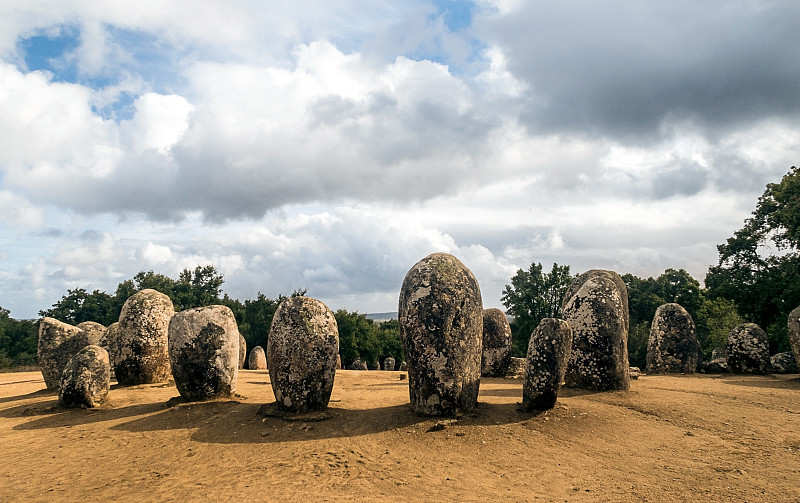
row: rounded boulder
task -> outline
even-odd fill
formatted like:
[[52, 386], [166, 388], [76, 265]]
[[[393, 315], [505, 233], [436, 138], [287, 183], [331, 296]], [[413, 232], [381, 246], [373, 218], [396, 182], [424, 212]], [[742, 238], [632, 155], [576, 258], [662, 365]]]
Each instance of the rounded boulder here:
[[651, 326], [646, 357], [647, 373], [651, 374], [662, 373], [695, 373], [700, 363], [700, 348], [694, 323], [692, 317], [683, 307], [676, 303], [669, 303], [660, 306], [656, 311]]
[[168, 329], [170, 320], [174, 313], [174, 307], [169, 297], [155, 290], [147, 289], [138, 292], [129, 298], [123, 306], [116, 331], [117, 344], [114, 369], [117, 380], [121, 385], [133, 385], [166, 382], [171, 374], [168, 351]]
[[104, 401], [110, 388], [110, 366], [108, 352], [98, 345], [90, 345], [83, 348], [71, 358], [62, 373], [60, 381], [59, 404], [63, 407], [95, 407]]
[[327, 407], [333, 387], [336, 370], [336, 362], [339, 349], [338, 328], [334, 315], [324, 303], [313, 298], [300, 296], [287, 299], [280, 304], [273, 318], [267, 348], [267, 360], [272, 388], [279, 408], [294, 412], [304, 412], [323, 409]]
[[769, 343], [767, 334], [757, 325], [753, 323], [746, 323], [736, 327], [730, 332], [726, 344], [727, 363], [730, 372], [752, 374], [766, 374], [769, 369], [770, 360], [769, 355]]
[[70, 359], [82, 349], [90, 344], [85, 331], [77, 327], [46, 316], [40, 320], [37, 353], [38, 361], [47, 389], [59, 389], [60, 382], [62, 374]]
[[257, 346], [252, 349], [248, 358], [248, 370], [263, 370], [267, 368], [266, 354], [262, 346]]
[[598, 391], [609, 390], [629, 390], [629, 367], [627, 346], [629, 325], [628, 297], [626, 287], [620, 276], [613, 271], [599, 270], [590, 270], [575, 278], [565, 295], [562, 307], [562, 316], [573, 330], [573, 342], [565, 377], [566, 386]]
[[477, 404], [481, 371], [483, 321], [482, 299], [478, 283], [471, 271], [454, 256], [444, 253], [434, 253], [421, 260], [409, 270], [402, 284], [399, 301], [399, 330], [407, 361], [411, 407], [416, 413], [426, 415], [450, 415], [473, 409]]
[[502, 377], [506, 375], [510, 362], [512, 350], [512, 333], [507, 317], [500, 309], [495, 308], [483, 309], [483, 332], [481, 372], [482, 376], [493, 377]]
[[232, 396], [235, 392], [239, 366], [239, 331], [232, 311], [227, 306], [213, 305], [181, 311], [175, 314], [170, 321], [168, 332], [170, 365], [177, 389], [182, 397], [191, 401], [199, 401]]

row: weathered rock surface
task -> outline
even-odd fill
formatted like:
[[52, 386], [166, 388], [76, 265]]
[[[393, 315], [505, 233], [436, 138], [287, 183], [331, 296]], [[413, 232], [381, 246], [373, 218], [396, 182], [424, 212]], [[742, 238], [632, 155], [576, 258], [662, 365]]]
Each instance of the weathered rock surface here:
[[399, 329], [407, 360], [411, 407], [417, 413], [427, 415], [448, 415], [470, 410], [476, 406], [480, 383], [483, 327], [481, 294], [477, 281], [471, 271], [452, 255], [435, 252], [421, 260], [410, 269], [403, 282], [399, 300]]
[[512, 348], [512, 335], [510, 325], [506, 316], [499, 308], [483, 309], [483, 335], [481, 372], [482, 376], [501, 377], [506, 375], [510, 361]]
[[777, 374], [793, 374], [798, 373], [798, 366], [793, 354], [790, 352], [785, 352], [781, 353], [778, 353], [770, 357], [771, 372]]
[[641, 374], [641, 372], [640, 368], [636, 367], [630, 367], [629, 370], [629, 378], [632, 380], [638, 380]]
[[399, 369], [401, 371], [407, 371], [407, 363], [404, 361], [403, 360], [400, 364]]
[[788, 317], [788, 336], [792, 352], [796, 361], [800, 361], [800, 306], [791, 311]]
[[711, 360], [723, 359], [727, 359], [726, 351], [724, 347], [717, 347], [712, 350], [711, 356]]
[[522, 409], [530, 412], [547, 410], [554, 407], [559, 393], [566, 369], [572, 343], [572, 331], [567, 322], [563, 320], [552, 318], [544, 318], [540, 323], [531, 336], [528, 347], [524, 376]]
[[240, 358], [239, 345], [240, 334], [232, 311], [227, 306], [214, 305], [181, 311], [175, 314], [169, 324], [169, 353], [171, 369], [177, 389], [182, 397], [190, 401], [198, 401], [229, 397], [235, 393]]
[[81, 349], [90, 344], [86, 332], [75, 326], [64, 323], [53, 318], [45, 317], [40, 321], [37, 353], [38, 361], [47, 389], [59, 389], [61, 376], [71, 357], [78, 353]]
[[348, 367], [348, 370], [357, 370], [361, 371], [361, 370], [365, 371], [368, 370], [367, 363], [359, 358], [355, 359], [355, 361], [354, 359]]
[[726, 358], [717, 358], [705, 363], [702, 366], [702, 372], [710, 374], [726, 373], [730, 371], [729, 370]]
[[104, 401], [110, 388], [110, 363], [107, 351], [98, 345], [90, 345], [83, 348], [71, 358], [63, 371], [60, 379], [59, 404], [63, 407], [96, 407]]
[[388, 357], [384, 359], [383, 366], [383, 370], [388, 371], [394, 371], [396, 367], [396, 362], [394, 358], [392, 357]]
[[508, 369], [505, 377], [518, 378], [523, 378], [527, 364], [527, 358], [511, 357]]
[[336, 369], [338, 370], [342, 369], [342, 363], [341, 356], [342, 355], [338, 354], [337, 355]]
[[729, 335], [726, 344], [727, 362], [729, 370], [734, 373], [763, 374], [767, 373], [769, 365], [769, 346], [767, 334], [757, 325], [753, 323], [745, 323], [734, 328]]
[[562, 306], [562, 315], [573, 331], [573, 343], [565, 378], [566, 386], [595, 390], [629, 390], [629, 367], [627, 346], [629, 323], [628, 298], [625, 284], [616, 272], [601, 270], [590, 270], [578, 276], [572, 283], [565, 296]]
[[294, 297], [281, 302], [275, 314], [271, 325], [267, 351], [267, 359], [272, 387], [278, 407], [295, 412], [304, 412], [323, 409], [327, 407], [333, 387], [336, 370], [336, 358], [338, 354], [338, 328], [334, 315], [326, 305], [318, 300], [307, 297]]
[[255, 346], [251, 351], [248, 360], [248, 369], [253, 370], [263, 370], [267, 368], [266, 354], [264, 350], [261, 346]]
[[661, 306], [657, 309], [651, 325], [646, 358], [647, 374], [668, 373], [695, 373], [700, 362], [700, 346], [698, 341], [694, 322], [691, 316], [683, 307], [676, 303], [668, 303]]
[[169, 297], [155, 290], [146, 289], [138, 292], [129, 298], [123, 306], [116, 331], [117, 347], [115, 357], [114, 369], [118, 383], [125, 385], [149, 384], [167, 381], [170, 375], [168, 348], [168, 328], [170, 320], [174, 313], [174, 307]]
[[106, 331], [106, 327], [99, 323], [91, 321], [84, 321], [75, 326], [85, 332], [85, 337], [89, 345], [99, 345], [104, 336]]
[[247, 345], [246, 340], [240, 333], [239, 338], [239, 354], [238, 369], [244, 369], [244, 367], [247, 355]]

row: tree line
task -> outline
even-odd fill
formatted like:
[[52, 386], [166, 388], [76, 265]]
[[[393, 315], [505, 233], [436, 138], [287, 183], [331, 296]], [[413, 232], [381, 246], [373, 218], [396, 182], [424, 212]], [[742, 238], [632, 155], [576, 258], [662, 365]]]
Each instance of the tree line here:
[[[789, 350], [787, 327], [788, 313], [800, 304], [800, 170], [793, 166], [780, 182], [768, 184], [755, 209], [742, 228], [718, 248], [718, 264], [710, 268], [705, 278], [705, 287], [683, 269], [668, 269], [658, 277], [641, 278], [631, 274], [621, 275], [628, 289], [630, 315], [629, 354], [631, 365], [644, 367], [651, 320], [657, 308], [664, 303], [675, 302], [682, 305], [694, 319], [703, 356], [707, 359], [714, 348], [723, 345], [731, 328], [746, 321], [758, 324], [768, 333], [771, 353]], [[305, 288], [272, 299], [259, 292], [255, 298], [242, 302], [220, 292], [225, 279], [212, 265], [183, 270], [176, 279], [151, 271], [137, 273], [133, 278], [119, 283], [113, 295], [95, 289], [91, 294], [82, 288], [71, 289], [51, 308], [38, 313], [72, 324], [93, 320], [107, 326], [118, 320], [124, 302], [137, 291], [148, 288], [157, 290], [172, 298], [176, 311], [213, 304], [227, 305], [232, 311], [249, 348], [266, 345], [273, 316], [279, 304], [288, 297], [306, 295]], [[529, 336], [542, 318], [561, 316], [561, 301], [572, 279], [569, 266], [556, 264], [546, 273], [540, 263], [532, 263], [527, 270], [518, 270], [502, 293], [501, 299], [511, 319], [514, 355], [525, 357]], [[361, 314], [340, 309], [334, 313], [339, 327], [340, 353], [345, 365], [360, 357], [371, 368], [388, 356], [404, 360], [396, 320], [377, 325]], [[36, 364], [38, 321], [16, 320], [9, 317], [9, 311], [0, 307], [0, 367]]]

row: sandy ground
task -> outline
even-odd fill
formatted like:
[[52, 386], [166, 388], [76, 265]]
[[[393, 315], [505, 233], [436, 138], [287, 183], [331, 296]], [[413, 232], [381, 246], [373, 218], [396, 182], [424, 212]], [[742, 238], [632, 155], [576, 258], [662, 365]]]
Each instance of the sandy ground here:
[[264, 416], [259, 407], [274, 400], [267, 371], [240, 371], [237, 400], [178, 405], [167, 401], [179, 395], [174, 385], [113, 386], [107, 404], [99, 409], [59, 409], [56, 394], [45, 390], [40, 372], [0, 373], [0, 501], [304, 501], [619, 501], [800, 502], [800, 379], [796, 376], [642, 376], [627, 392], [587, 393], [565, 389], [555, 409], [537, 416], [516, 411], [522, 384], [520, 379], [482, 379], [479, 408], [438, 431], [430, 431], [438, 419], [418, 417], [409, 410], [407, 381], [398, 372], [338, 371], [328, 419], [320, 421]]

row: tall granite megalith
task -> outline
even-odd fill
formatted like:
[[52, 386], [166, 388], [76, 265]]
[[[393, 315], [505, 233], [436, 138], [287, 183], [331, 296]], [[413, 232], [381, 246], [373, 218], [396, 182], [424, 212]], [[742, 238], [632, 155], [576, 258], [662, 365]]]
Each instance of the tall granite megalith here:
[[449, 415], [474, 408], [477, 404], [481, 372], [483, 322], [481, 293], [477, 281], [471, 271], [453, 256], [445, 253], [434, 253], [421, 260], [409, 270], [402, 284], [399, 301], [399, 329], [407, 360], [411, 407], [415, 412], [425, 415]]
[[626, 286], [620, 276], [615, 272], [603, 270], [590, 270], [575, 278], [565, 295], [562, 307], [562, 316], [573, 330], [573, 342], [565, 378], [566, 386], [595, 390], [629, 390], [629, 369], [627, 345], [629, 324], [628, 299]]
[[117, 380], [121, 385], [130, 385], [166, 382], [170, 375], [170, 369], [168, 351], [168, 328], [170, 320], [174, 313], [174, 307], [169, 297], [155, 290], [146, 289], [138, 292], [129, 298], [123, 306], [116, 330], [116, 349], [114, 369]]

